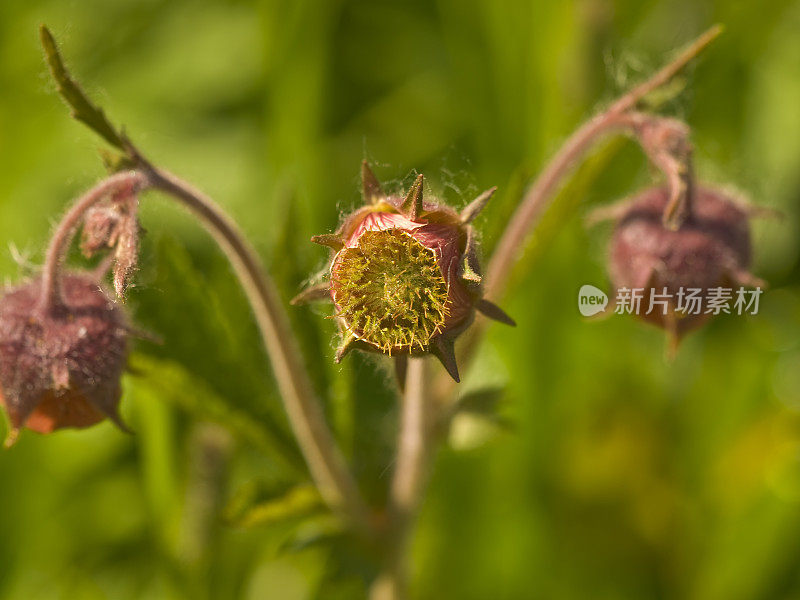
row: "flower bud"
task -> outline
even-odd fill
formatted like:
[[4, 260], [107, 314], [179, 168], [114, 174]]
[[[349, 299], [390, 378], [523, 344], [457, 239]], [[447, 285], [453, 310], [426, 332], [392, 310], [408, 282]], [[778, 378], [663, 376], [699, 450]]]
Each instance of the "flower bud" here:
[[113, 276], [115, 292], [120, 298], [124, 297], [138, 263], [139, 240], [141, 227], [138, 220], [138, 183], [133, 183], [89, 209], [84, 218], [81, 245], [81, 249], [85, 256], [90, 257], [99, 251], [106, 249], [114, 249], [114, 265]]
[[[639, 317], [667, 330], [676, 345], [684, 335], [706, 322], [710, 316], [704, 304], [696, 315], [677, 310], [677, 297], [691, 289], [699, 289], [705, 298], [710, 288], [765, 285], [748, 272], [751, 257], [748, 208], [721, 190], [702, 186], [694, 186], [689, 197], [686, 217], [676, 230], [665, 225], [663, 217], [669, 205], [670, 195], [669, 189], [665, 186], [647, 189], [615, 210], [616, 225], [610, 245], [608, 266], [611, 279], [616, 289], [644, 289]], [[659, 309], [648, 311], [652, 289], [660, 294], [665, 291], [669, 298], [667, 310]]]
[[96, 280], [86, 274], [70, 273], [62, 276], [61, 287], [63, 302], [52, 314], [36, 311], [41, 292], [41, 278], [6, 290], [0, 300], [0, 402], [6, 410], [13, 429], [6, 443], [10, 446], [22, 426], [42, 434], [66, 427], [85, 428], [108, 418], [125, 430], [118, 414], [118, 405], [121, 393], [120, 380], [126, 362], [127, 350], [127, 324], [123, 311], [112, 302]]
[[455, 338], [471, 324], [476, 309], [493, 318], [513, 325], [512, 320], [498, 308], [481, 297], [481, 278], [473, 230], [469, 224], [485, 205], [495, 190], [488, 190], [460, 213], [436, 200], [423, 198], [423, 176], [419, 175], [405, 196], [385, 194], [365, 161], [362, 167], [363, 194], [365, 205], [346, 217], [336, 233], [313, 237], [312, 241], [328, 246], [334, 251], [328, 272], [328, 280], [307, 290], [294, 299], [294, 303], [328, 296], [333, 302], [343, 338], [336, 357], [337, 363], [353, 348], [382, 353], [390, 356], [431, 353], [438, 357], [455, 380], [459, 380], [453, 347]]

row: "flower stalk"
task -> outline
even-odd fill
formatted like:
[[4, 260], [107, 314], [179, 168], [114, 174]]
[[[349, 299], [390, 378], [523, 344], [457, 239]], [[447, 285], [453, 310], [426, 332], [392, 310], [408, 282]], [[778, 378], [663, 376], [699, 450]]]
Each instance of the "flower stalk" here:
[[255, 316], [270, 358], [289, 420], [320, 492], [332, 508], [345, 515], [363, 531], [369, 530], [368, 510], [325, 421], [275, 287], [262, 268], [255, 252], [236, 226], [212, 200], [173, 175], [153, 166], [134, 150], [140, 168], [113, 175], [102, 181], [77, 200], [58, 225], [49, 246], [43, 273], [42, 293], [38, 311], [43, 312], [57, 311], [61, 305], [60, 286], [63, 257], [77, 227], [90, 209], [110, 195], [125, 189], [140, 191], [152, 189], [166, 193], [193, 213], [209, 231], [229, 259], [245, 291]]
[[389, 509], [389, 521], [385, 567], [374, 584], [371, 593], [371, 600], [400, 600], [407, 597], [409, 573], [409, 543], [429, 473], [434, 440], [431, 434], [436, 424], [436, 407], [430, 402], [426, 363], [423, 358], [413, 358], [408, 361], [405, 388], [402, 402], [400, 431], [398, 436], [397, 461], [391, 485]]
[[[60, 271], [65, 250], [71, 241], [73, 232], [93, 206], [128, 187], [130, 195], [149, 189], [161, 191], [188, 209], [206, 228], [228, 258], [245, 292], [254, 314], [276, 378], [286, 413], [311, 475], [324, 499], [334, 511], [344, 516], [362, 534], [371, 535], [372, 526], [370, 512], [324, 417], [276, 287], [263, 268], [255, 251], [233, 221], [210, 198], [175, 176], [151, 164], [123, 133], [110, 123], [102, 109], [93, 104], [67, 70], [52, 34], [42, 25], [40, 35], [46, 59], [59, 93], [70, 108], [73, 115], [122, 153], [110, 162], [128, 167], [127, 171], [110, 176], [80, 198], [62, 219], [49, 246], [44, 273], [44, 283], [40, 311], [55, 311], [59, 304]], [[126, 261], [124, 268], [129, 269], [132, 263]]]
[[61, 294], [61, 283], [59, 275], [67, 248], [72, 240], [75, 231], [82, 221], [85, 214], [98, 203], [110, 196], [124, 191], [133, 195], [147, 186], [147, 179], [141, 172], [127, 171], [112, 175], [98, 184], [76, 201], [59, 223], [49, 243], [42, 274], [41, 298], [36, 311], [40, 314], [51, 314], [58, 311], [63, 305]]
[[137, 153], [137, 158], [152, 188], [166, 193], [183, 205], [201, 221], [227, 256], [244, 290], [253, 311], [277, 381], [286, 413], [315, 483], [326, 502], [339, 513], [344, 513], [360, 532], [367, 533], [371, 530], [369, 510], [325, 420], [275, 285], [263, 269], [255, 251], [233, 222], [211, 199], [170, 173], [152, 166]]
[[[637, 105], [648, 95], [668, 83], [723, 32], [722, 26], [715, 25], [702, 34], [674, 59], [645, 81], [632, 89], [615, 101], [605, 110], [582, 125], [570, 136], [525, 193], [522, 200], [510, 219], [489, 261], [485, 283], [485, 295], [492, 300], [500, 299], [507, 289], [513, 269], [527, 240], [566, 179], [576, 165], [596, 144], [614, 134], [633, 134], [634, 139], [641, 144], [644, 139], [640, 121], [642, 113], [636, 112]], [[488, 323], [486, 319], [478, 318], [472, 328], [464, 335], [463, 350], [460, 360], [466, 364], [471, 360], [485, 333]], [[679, 179], [669, 168], [678, 166], [663, 161], [655, 165], [664, 171], [674, 198], [684, 198], [675, 200], [671, 212], [675, 216], [673, 222], [677, 222], [685, 209], [681, 204], [688, 198], [686, 191], [680, 192]], [[441, 375], [435, 382], [435, 397], [444, 403], [453, 396], [454, 385]], [[654, 115], [644, 115], [649, 119], [660, 120], [663, 125], [668, 120]], [[653, 159], [653, 148], [644, 146], [645, 153]]]

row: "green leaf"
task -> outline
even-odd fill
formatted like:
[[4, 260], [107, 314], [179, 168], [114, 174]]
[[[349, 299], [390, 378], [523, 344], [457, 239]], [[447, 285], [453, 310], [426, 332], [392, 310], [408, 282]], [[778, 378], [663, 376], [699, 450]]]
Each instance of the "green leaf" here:
[[496, 415], [500, 401], [504, 393], [504, 389], [497, 387], [483, 388], [470, 391], [460, 397], [456, 406], [455, 410], [459, 412], [466, 412], [484, 415]]
[[113, 146], [121, 150], [125, 150], [124, 136], [117, 132], [108, 120], [102, 110], [91, 102], [76, 81], [72, 79], [60, 55], [54, 38], [46, 26], [40, 25], [40, 36], [42, 45], [51, 74], [56, 83], [58, 92], [62, 98], [71, 109], [71, 115], [77, 120], [82, 122]]
[[184, 409], [203, 418], [234, 426], [225, 416], [235, 416], [241, 427], [254, 433], [247, 438], [261, 443], [271, 456], [278, 455], [285, 466], [293, 465], [293, 474], [305, 473], [304, 461], [290, 433], [257, 329], [253, 325], [252, 313], [225, 259], [214, 251], [195, 257], [179, 240], [159, 232], [144, 238], [143, 262], [150, 266], [139, 275], [138, 287], [132, 290], [131, 301], [136, 307], [136, 320], [140, 326], [161, 336], [165, 343], [161, 346], [147, 346], [147, 354], [176, 367], [191, 390], [192, 381], [209, 391], [208, 400], [193, 397], [191, 391], [174, 395], [175, 401], [183, 404]]
[[236, 527], [247, 528], [278, 524], [301, 519], [327, 511], [318, 491], [312, 485], [306, 484], [275, 489], [265, 492], [257, 482], [251, 482], [236, 493], [224, 511], [223, 516], [228, 524]]
[[315, 547], [326, 547], [341, 555], [347, 552], [352, 552], [353, 541], [345, 529], [341, 520], [330, 514], [324, 514], [303, 521], [292, 536], [281, 546], [281, 551], [287, 553], [299, 553]]
[[259, 419], [222, 398], [205, 382], [176, 362], [152, 357], [145, 354], [136, 352], [129, 357], [129, 367], [137, 377], [130, 378], [131, 386], [134, 392], [145, 389], [157, 395], [161, 401], [172, 403], [196, 418], [217, 423], [225, 427], [239, 439], [247, 441], [267, 451], [271, 459], [281, 462], [291, 472], [297, 472], [300, 466], [296, 462], [293, 455], [287, 457], [283, 451], [282, 442], [276, 442], [274, 432]]
[[491, 387], [473, 390], [468, 392], [460, 398], [453, 410], [449, 426], [448, 436], [451, 447], [460, 450], [471, 450], [495, 438], [498, 434], [515, 430], [515, 423], [511, 418], [501, 412], [502, 406], [502, 400], [505, 390], [499, 387]]
[[677, 76], [665, 84], [655, 89], [645, 96], [637, 103], [637, 107], [641, 110], [650, 111], [655, 111], [663, 109], [665, 105], [669, 104], [680, 97], [686, 89], [688, 84], [688, 79], [684, 76]]
[[104, 148], [99, 150], [100, 157], [106, 170], [111, 174], [117, 173], [123, 171], [132, 169], [135, 167], [135, 163], [128, 155], [113, 151]]

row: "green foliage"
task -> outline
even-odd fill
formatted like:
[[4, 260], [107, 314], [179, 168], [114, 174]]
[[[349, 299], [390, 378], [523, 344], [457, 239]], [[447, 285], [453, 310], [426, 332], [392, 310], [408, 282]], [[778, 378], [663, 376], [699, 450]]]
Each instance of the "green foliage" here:
[[302, 518], [319, 512], [324, 509], [320, 496], [314, 487], [309, 485], [284, 488], [277, 490], [260, 490], [254, 481], [240, 489], [232, 499], [225, 512], [225, 520], [231, 525], [241, 527], [251, 527], [283, 522], [292, 519]]
[[[93, 128], [104, 130], [100, 105], [123, 120], [147, 156], [194, 182], [226, 207], [255, 242], [287, 301], [328, 256], [306, 240], [332, 228], [359, 200], [358, 163], [369, 157], [380, 179], [409, 183], [416, 169], [449, 202], [462, 207], [480, 191], [496, 184], [499, 192], [474, 224], [488, 255], [529, 180], [577, 123], [660, 64], [665, 54], [716, 21], [727, 31], [660, 103], [693, 126], [698, 175], [747, 190], [756, 203], [780, 208], [788, 218], [755, 223], [756, 273], [772, 282], [757, 317], [723, 317], [686, 341], [674, 364], [662, 361], [662, 334], [624, 316], [586, 323], [576, 311], [574, 294], [583, 282], [605, 287], [603, 227], [586, 231], [581, 219], [589, 209], [627, 195], [652, 179], [638, 148], [616, 141], [599, 150], [567, 186], [523, 256], [503, 306], [519, 324], [514, 330], [494, 326], [474, 368], [465, 376], [450, 445], [439, 453], [414, 548], [414, 590], [421, 599], [616, 598], [780, 599], [800, 596], [800, 378], [800, 269], [798, 260], [800, 5], [797, 0], [677, 3], [666, 0], [595, 2], [459, 0], [336, 0], [77, 0], [4, 0], [0, 28], [0, 238], [37, 264], [52, 222], [69, 200], [104, 173], [94, 151], [98, 138], [65, 115], [46, 77], [36, 32], [42, 21], [50, 25], [91, 101], [80, 110]], [[187, 216], [151, 194], [143, 198], [144, 252], [128, 305], [136, 325], [164, 342], [136, 341], [123, 399], [123, 415], [137, 433], [128, 437], [107, 425], [44, 437], [26, 433], [13, 450], [0, 453], [0, 599], [133, 598], [362, 598], [377, 559], [320, 509], [286, 422], [247, 304], [220, 253]], [[379, 505], [391, 474], [398, 407], [385, 359], [356, 353], [334, 366], [335, 330], [329, 309], [315, 306], [290, 310], [318, 391], [368, 499]], [[15, 280], [20, 270], [8, 251], [0, 252], [1, 275]]]

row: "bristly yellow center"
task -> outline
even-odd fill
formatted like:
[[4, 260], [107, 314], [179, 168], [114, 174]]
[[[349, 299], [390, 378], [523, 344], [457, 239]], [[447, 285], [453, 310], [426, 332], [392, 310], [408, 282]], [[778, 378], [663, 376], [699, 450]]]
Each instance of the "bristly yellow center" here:
[[447, 315], [446, 303], [449, 289], [433, 252], [409, 235], [397, 229], [370, 231], [361, 234], [357, 247], [343, 249], [335, 261], [332, 276], [332, 286], [338, 313], [352, 333], [386, 353], [414, 350], [425, 350], [432, 337], [441, 331]]

